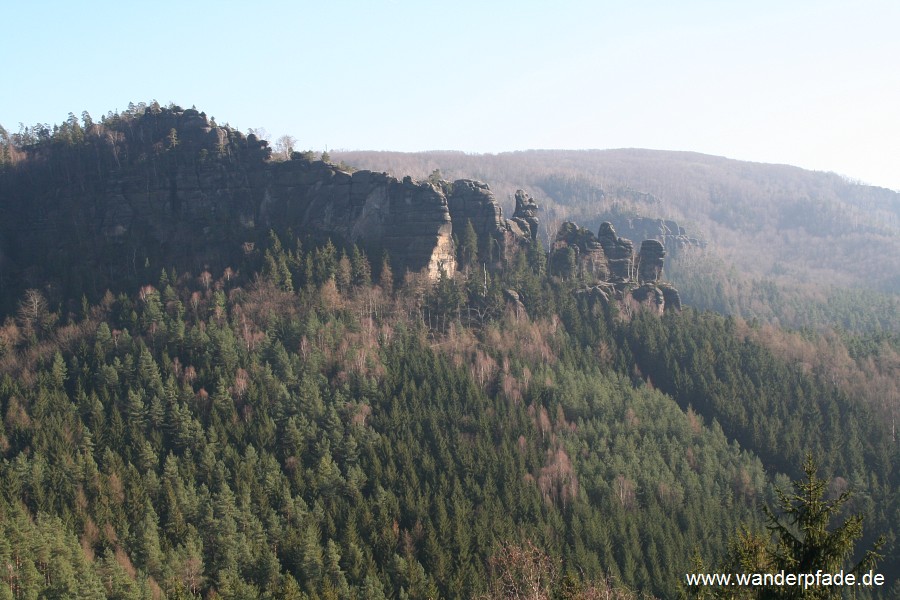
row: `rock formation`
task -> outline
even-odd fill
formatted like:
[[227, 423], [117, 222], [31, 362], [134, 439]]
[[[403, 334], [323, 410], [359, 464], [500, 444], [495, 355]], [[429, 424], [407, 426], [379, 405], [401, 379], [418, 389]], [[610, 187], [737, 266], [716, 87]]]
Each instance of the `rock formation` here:
[[457, 236], [467, 222], [471, 222], [478, 239], [478, 251], [482, 261], [494, 267], [504, 265], [514, 252], [524, 244], [536, 238], [538, 224], [537, 205], [523, 190], [516, 191], [517, 208], [513, 218], [508, 220], [503, 217], [501, 208], [487, 184], [473, 180], [461, 179], [449, 184], [442, 182], [441, 188], [446, 194], [449, 211]]
[[583, 297], [592, 305], [598, 304], [602, 306], [607, 306], [611, 299], [615, 299], [617, 295], [615, 287], [611, 284], [606, 282], [601, 282], [596, 285], [590, 286], [575, 291], [576, 297]]
[[467, 221], [471, 222], [478, 237], [497, 236], [503, 229], [502, 209], [496, 201], [488, 185], [482, 182], [462, 179], [453, 182], [446, 196], [452, 221], [460, 228]]
[[643, 240], [639, 254], [635, 258], [632, 241], [617, 235], [612, 225], [606, 222], [601, 225], [598, 236], [594, 236], [590, 231], [567, 221], [560, 227], [551, 251], [550, 263], [551, 273], [564, 278], [579, 277], [588, 285], [576, 292], [577, 296], [585, 298], [591, 306], [606, 306], [613, 298], [622, 300], [629, 296], [642, 305], [658, 313], [668, 310], [680, 310], [681, 304], [678, 292], [672, 285], [660, 281], [666, 250], [658, 240]]
[[511, 289], [506, 289], [503, 293], [506, 301], [513, 309], [517, 316], [526, 314], [526, 310], [524, 305], [521, 300], [520, 294], [516, 291]]
[[532, 240], [537, 238], [537, 233], [539, 222], [537, 215], [538, 207], [537, 203], [527, 193], [520, 189], [516, 191], [515, 198], [515, 209], [511, 221], [522, 229], [523, 232], [527, 233]]
[[638, 267], [638, 279], [639, 283], [651, 282], [652, 283], [658, 281], [662, 273], [666, 252], [661, 242], [654, 239], [642, 241], [640, 252], [637, 259]]
[[[573, 267], [566, 264], [567, 260], [574, 260], [575, 271], [582, 276], [599, 281], [604, 281], [608, 279], [610, 273], [607, 258], [602, 246], [592, 232], [571, 222], [565, 222], [560, 228], [556, 236], [552, 250], [551, 264], [553, 272], [560, 273]], [[570, 258], [568, 252], [563, 251], [568, 248], [575, 254]]]
[[665, 311], [677, 311], [681, 310], [681, 305], [680, 296], [676, 288], [668, 283], [653, 283], [647, 282], [632, 290], [631, 295], [637, 302], [655, 312], [661, 314]]
[[272, 164], [272, 175], [265, 184], [259, 214], [265, 227], [289, 226], [300, 231], [311, 231], [368, 247], [385, 249], [395, 261], [395, 268], [417, 271], [425, 269], [434, 277], [443, 269], [450, 274], [455, 270], [455, 255], [452, 240], [452, 225], [447, 200], [441, 191], [426, 183], [418, 183], [407, 177], [401, 181], [385, 174], [367, 171], [345, 172], [328, 163], [297, 160]]
[[174, 266], [178, 272], [237, 268], [245, 258], [245, 249], [264, 242], [270, 229], [281, 235], [311, 237], [317, 244], [329, 236], [337, 243], [355, 243], [377, 255], [386, 250], [398, 275], [425, 270], [435, 279], [442, 269], [452, 276], [457, 266], [452, 234], [471, 220], [479, 239], [479, 253], [490, 268], [502, 267], [516, 250], [532, 240], [537, 227], [536, 204], [525, 192], [518, 193], [516, 219], [507, 221], [487, 184], [474, 181], [418, 182], [369, 171], [355, 171], [318, 160], [308, 154], [294, 153], [294, 160], [272, 161], [266, 141], [217, 125], [198, 110], [154, 107], [86, 127], [84, 142], [74, 160], [61, 165], [41, 154], [48, 149], [37, 148], [27, 166], [4, 180], [4, 219], [0, 220], [0, 279], [23, 290], [35, 281], [57, 281], [61, 288], [98, 296], [115, 280], [127, 285], [157, 278], [162, 267]]
[[36, 156], [17, 179], [8, 178], [4, 183], [8, 217], [0, 221], [0, 238], [3, 242], [2, 279], [24, 289], [39, 281], [57, 282], [63, 288], [99, 296], [114, 280], [126, 284], [129, 276], [137, 282], [156, 279], [162, 267], [174, 266], [179, 273], [241, 266], [245, 250], [266, 239], [268, 231], [358, 244], [379, 253], [386, 249], [397, 272], [426, 270], [435, 277], [442, 268], [451, 274], [455, 269], [451, 219], [445, 195], [430, 185], [367, 171], [349, 172], [329, 163], [304, 159], [276, 162], [270, 160], [266, 142], [214, 124], [198, 111], [148, 108], [145, 115], [130, 118], [127, 126], [93, 125], [87, 129], [81, 162], [92, 163], [88, 169], [73, 163], [51, 171], [46, 160]]
[[158, 255], [183, 240], [191, 239], [191, 255], [213, 262], [212, 252], [225, 251], [214, 247], [224, 241], [251, 241], [267, 230], [305, 232], [363, 246], [387, 250], [399, 269], [414, 271], [426, 269], [435, 276], [442, 268], [451, 273], [455, 268], [451, 222], [446, 198], [430, 185], [417, 183], [408, 178], [401, 181], [382, 173], [363, 171], [350, 173], [320, 161], [293, 160], [280, 163], [262, 163], [257, 170], [235, 173], [215, 165], [194, 169], [178, 168], [163, 180], [148, 178], [146, 173], [123, 174], [109, 179], [105, 192], [105, 209], [100, 216], [107, 244], [126, 246], [142, 258], [165, 263], [170, 257]]
[[477, 181], [461, 179], [444, 186], [451, 218], [458, 238], [465, 225], [470, 221], [478, 238], [478, 253], [484, 263], [497, 264], [504, 259], [505, 220], [502, 216], [502, 210], [487, 184]]
[[609, 222], [603, 222], [599, 228], [598, 239], [607, 257], [611, 279], [622, 281], [629, 281], [632, 277], [634, 261], [633, 250], [633, 244], [630, 240], [617, 236], [615, 229]]
[[647, 307], [657, 313], [662, 314], [666, 308], [665, 296], [660, 288], [651, 283], [646, 283], [632, 290], [631, 294], [632, 298], [642, 305]]
[[[337, 244], [355, 244], [377, 255], [386, 250], [396, 274], [423, 271], [433, 279], [457, 271], [455, 240], [470, 222], [478, 239], [477, 259], [489, 269], [504, 268], [515, 255], [538, 239], [537, 202], [523, 190], [516, 191], [514, 216], [507, 220], [487, 184], [471, 180], [419, 182], [370, 171], [356, 171], [316, 159], [309, 153], [294, 153], [289, 161], [271, 161], [267, 142], [216, 124], [199, 111], [155, 106], [85, 127], [84, 141], [74, 150], [54, 156], [48, 146], [35, 145], [25, 166], [2, 178], [4, 197], [0, 227], [0, 283], [23, 290], [39, 280], [66, 290], [98, 296], [115, 281], [124, 286], [154, 279], [162, 268], [175, 267], [177, 272], [221, 271], [225, 266], [254, 268], [254, 248], [274, 231], [280, 236], [302, 236], [317, 244], [330, 237]], [[647, 238], [636, 258], [632, 241], [617, 235], [612, 223], [603, 222], [597, 235], [572, 223], [565, 223], [554, 238], [548, 267], [552, 275], [585, 281], [584, 295], [595, 307], [629, 295], [660, 310], [680, 307], [677, 290], [660, 281], [666, 250], [662, 242]], [[515, 290], [506, 290], [507, 301], [518, 309], [525, 310]], [[678, 226], [661, 220], [656, 225], [667, 236]]]
[[666, 309], [671, 310], [680, 311], [682, 307], [679, 292], [675, 287], [668, 283], [659, 282], [661, 283], [657, 283], [657, 288], [660, 289], [663, 295]]

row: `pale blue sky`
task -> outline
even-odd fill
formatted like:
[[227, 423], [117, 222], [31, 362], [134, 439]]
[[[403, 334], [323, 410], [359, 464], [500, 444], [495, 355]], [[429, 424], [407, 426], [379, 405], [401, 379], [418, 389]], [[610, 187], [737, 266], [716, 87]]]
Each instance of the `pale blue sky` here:
[[900, 2], [896, 0], [818, 1], [545, 1], [417, 2], [397, 0], [290, 2], [192, 2], [188, 3], [56, 2], [0, 0], [5, 46], [0, 93], [0, 124], [17, 131], [19, 123], [59, 122], [86, 109], [95, 117], [140, 101], [193, 105], [240, 129], [264, 127], [272, 137], [291, 133], [303, 148], [416, 150], [445, 149], [484, 152], [538, 148], [604, 148], [637, 147], [693, 151], [836, 172], [877, 185], [900, 190]]

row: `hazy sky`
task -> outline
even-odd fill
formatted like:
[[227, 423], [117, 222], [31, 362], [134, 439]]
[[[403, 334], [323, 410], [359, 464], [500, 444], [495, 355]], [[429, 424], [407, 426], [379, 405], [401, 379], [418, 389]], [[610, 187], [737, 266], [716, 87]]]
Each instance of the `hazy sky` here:
[[470, 1], [439, 2], [395, 0], [288, 2], [53, 2], [0, 0], [5, 46], [0, 95], [0, 124], [17, 131], [19, 123], [60, 122], [71, 112], [89, 111], [95, 117], [143, 100], [194, 106], [240, 129], [264, 127], [274, 139], [285, 132], [297, 138], [302, 148], [415, 150], [444, 149], [485, 152], [538, 148], [647, 148], [685, 150], [836, 172], [877, 185], [900, 189], [900, 4], [897, 0], [733, 1]]

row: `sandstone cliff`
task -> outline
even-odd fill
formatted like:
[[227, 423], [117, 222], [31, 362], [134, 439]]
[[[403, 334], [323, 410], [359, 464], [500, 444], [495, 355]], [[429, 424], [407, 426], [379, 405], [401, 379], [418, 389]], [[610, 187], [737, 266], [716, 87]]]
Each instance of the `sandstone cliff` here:
[[448, 185], [445, 181], [441, 187], [445, 190], [451, 219], [459, 232], [470, 221], [478, 238], [478, 251], [482, 261], [494, 267], [498, 267], [510, 259], [512, 255], [525, 244], [536, 239], [538, 225], [537, 204], [523, 189], [516, 192], [516, 209], [511, 219], [504, 218], [501, 207], [487, 184], [475, 180], [460, 179]]
[[237, 267], [273, 229], [277, 234], [335, 240], [338, 244], [356, 244], [374, 253], [387, 252], [396, 273], [425, 271], [435, 279], [442, 270], [452, 276], [456, 269], [454, 225], [461, 229], [470, 220], [479, 236], [479, 254], [491, 269], [499, 267], [521, 246], [533, 239], [537, 228], [536, 203], [524, 192], [517, 193], [517, 212], [512, 220], [506, 220], [488, 185], [477, 181], [421, 182], [370, 171], [356, 171], [296, 153], [291, 161], [272, 161], [266, 141], [217, 125], [198, 110], [153, 106], [138, 114], [117, 115], [83, 129], [80, 143], [60, 148], [34, 143], [27, 162], [1, 179], [4, 217], [0, 226], [0, 284], [18, 289], [45, 284], [98, 296], [115, 281], [125, 285], [156, 279], [161, 268], [173, 266], [181, 273]]
[[[356, 244], [376, 256], [386, 251], [396, 274], [422, 271], [435, 280], [443, 273], [453, 277], [458, 265], [455, 241], [470, 223], [477, 237], [477, 259], [487, 270], [504, 268], [520, 250], [535, 248], [538, 226], [538, 203], [522, 189], [515, 193], [515, 213], [506, 219], [488, 184], [468, 179], [419, 181], [331, 164], [297, 152], [289, 160], [274, 161], [266, 141], [218, 125], [199, 111], [153, 105], [140, 112], [112, 115], [57, 144], [35, 143], [28, 147], [29, 159], [13, 171], [0, 172], [3, 218], [0, 224], [0, 288], [13, 298], [29, 286], [99, 296], [109, 287], [120, 288], [155, 280], [162, 268], [192, 273], [238, 268], [260, 255], [256, 248], [273, 231], [281, 236], [306, 238], [317, 244], [331, 238], [338, 245]], [[676, 290], [661, 281], [666, 239], [644, 241], [637, 255], [631, 240], [618, 236], [613, 225], [605, 221], [597, 234], [569, 222], [561, 227], [551, 249], [549, 267], [553, 275], [584, 281], [589, 298], [605, 301], [630, 297], [661, 310], [680, 306]], [[671, 234], [678, 226], [660, 221], [657, 225]]]

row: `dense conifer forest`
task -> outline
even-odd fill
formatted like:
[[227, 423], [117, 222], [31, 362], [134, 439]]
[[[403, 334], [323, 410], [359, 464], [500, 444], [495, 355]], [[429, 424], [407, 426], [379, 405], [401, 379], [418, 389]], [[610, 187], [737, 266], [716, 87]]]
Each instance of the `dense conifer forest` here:
[[[897, 324], [882, 319], [883, 310], [857, 311], [867, 326], [782, 329], [774, 323], [688, 308], [660, 315], [628, 302], [601, 304], [575, 292], [586, 285], [577, 271], [562, 277], [548, 273], [546, 252], [538, 240], [492, 270], [477, 256], [477, 240], [457, 243], [461, 270], [432, 280], [420, 273], [394, 273], [390, 256], [303, 232], [265, 232], [251, 249], [232, 239], [234, 264], [182, 272], [170, 265], [148, 266], [99, 296], [72, 298], [68, 290], [37, 285], [3, 298], [0, 361], [0, 598], [506, 598], [531, 585], [533, 598], [692, 597], [712, 593], [686, 587], [684, 573], [733, 567], [752, 548], [772, 543], [764, 506], [778, 510], [780, 494], [811, 475], [803, 463], [812, 455], [823, 498], [836, 501], [835, 521], [859, 515], [862, 526], [846, 566], [883, 541], [876, 568], [888, 581], [882, 589], [860, 591], [860, 597], [894, 598], [900, 591], [900, 447], [896, 438], [898, 351]], [[73, 153], [71, 178], [94, 178], [93, 146], [70, 136], [61, 141], [48, 132], [46, 140], [4, 136], [3, 182], [8, 192], [30, 160], [62, 150]], [[137, 109], [105, 124], [112, 133], [142, 116]], [[124, 168], [105, 157], [98, 176]]]

